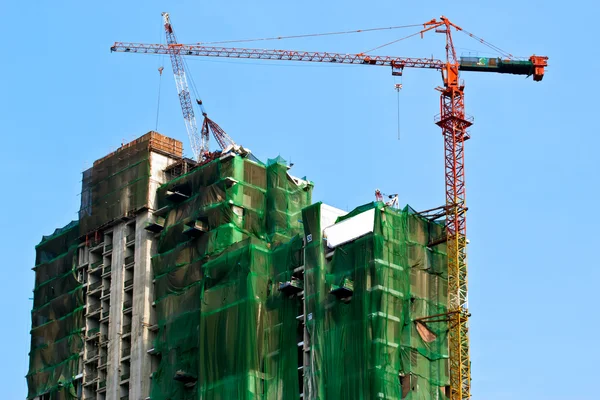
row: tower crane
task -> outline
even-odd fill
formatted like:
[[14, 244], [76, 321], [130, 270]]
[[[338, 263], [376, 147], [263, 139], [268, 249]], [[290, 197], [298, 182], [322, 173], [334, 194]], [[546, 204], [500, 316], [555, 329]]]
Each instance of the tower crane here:
[[452, 31], [463, 32], [485, 44], [489, 44], [443, 17], [439, 19], [433, 19], [423, 24], [423, 29], [419, 32], [422, 37], [425, 32], [434, 31], [445, 36], [446, 60], [371, 55], [363, 53], [349, 54], [322, 52], [215, 47], [201, 45], [151, 44], [115, 42], [110, 51], [150, 54], [165, 54], [183, 56], [225, 57], [229, 58], [334, 63], [391, 67], [393, 76], [401, 76], [405, 68], [423, 68], [441, 71], [443, 85], [436, 88], [440, 93], [440, 112], [435, 118], [435, 123], [441, 128], [444, 142], [445, 204], [441, 209], [445, 218], [448, 259], [448, 313], [420, 318], [421, 322], [448, 322], [449, 338], [450, 400], [469, 399], [471, 395], [471, 372], [468, 331], [467, 274], [465, 172], [465, 159], [464, 144], [470, 137], [467, 129], [473, 124], [473, 119], [465, 114], [464, 95], [464, 84], [458, 75], [463, 71], [488, 72], [532, 76], [534, 81], [542, 81], [549, 57], [534, 55], [525, 60], [516, 59], [504, 52], [504, 57], [492, 58], [458, 57], [453, 42]]
[[169, 50], [166, 54], [170, 56], [172, 67], [182, 111], [191, 147], [195, 160], [201, 163], [208, 161], [214, 157], [214, 153], [209, 152], [209, 141], [210, 137], [209, 132], [211, 132], [220, 146], [223, 152], [231, 150], [240, 151], [241, 147], [237, 145], [229, 135], [215, 122], [208, 117], [202, 102], [200, 99], [196, 99], [196, 103], [199, 107], [204, 118], [201, 129], [199, 133], [186, 75], [182, 53], [183, 45], [178, 44], [170, 19], [169, 13], [163, 12], [162, 14], [164, 27], [166, 35], [166, 40]]

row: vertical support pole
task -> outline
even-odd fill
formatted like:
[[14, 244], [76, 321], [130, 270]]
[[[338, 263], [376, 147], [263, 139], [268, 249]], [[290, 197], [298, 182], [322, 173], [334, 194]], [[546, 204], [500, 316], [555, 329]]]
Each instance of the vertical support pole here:
[[450, 375], [450, 399], [455, 400], [470, 399], [470, 368], [468, 326], [466, 234], [466, 204], [464, 160], [464, 141], [469, 138], [466, 129], [473, 123], [466, 118], [464, 110], [464, 96], [463, 88], [450, 85], [441, 89], [441, 96], [440, 100], [441, 112], [436, 124], [441, 127], [444, 140], [446, 203], [446, 226], [448, 241], [448, 277], [449, 353]]

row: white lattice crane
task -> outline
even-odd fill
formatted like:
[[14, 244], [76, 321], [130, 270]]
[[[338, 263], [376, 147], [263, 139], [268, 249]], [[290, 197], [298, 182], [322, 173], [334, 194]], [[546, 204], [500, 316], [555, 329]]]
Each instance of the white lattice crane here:
[[209, 118], [203, 105], [202, 100], [196, 98], [195, 102], [201, 112], [204, 119], [199, 132], [194, 109], [194, 103], [191, 96], [185, 69], [185, 65], [182, 54], [185, 50], [184, 45], [179, 44], [172, 26], [169, 13], [163, 12], [162, 14], [164, 27], [166, 35], [166, 40], [169, 51], [165, 53], [169, 55], [171, 62], [179, 99], [191, 147], [195, 160], [201, 163], [211, 160], [215, 154], [210, 152], [209, 144], [211, 131], [223, 152], [232, 151], [241, 152], [241, 147], [237, 145], [231, 137], [215, 122]]

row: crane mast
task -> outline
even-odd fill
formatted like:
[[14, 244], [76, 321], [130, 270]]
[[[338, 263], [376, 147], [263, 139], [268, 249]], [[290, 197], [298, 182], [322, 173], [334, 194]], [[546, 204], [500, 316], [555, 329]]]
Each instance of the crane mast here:
[[183, 61], [182, 52], [186, 47], [178, 43], [171, 23], [169, 13], [163, 12], [162, 15], [166, 38], [168, 52], [162, 53], [170, 56], [171, 62], [179, 99], [191, 147], [195, 160], [201, 163], [209, 161], [216, 155], [209, 151], [209, 145], [210, 133], [211, 131], [223, 151], [233, 150], [237, 152], [248, 152], [237, 145], [229, 135], [215, 122], [208, 117], [201, 100], [197, 99], [196, 102], [200, 109], [204, 118], [200, 132], [198, 132], [198, 128], [188, 84]]
[[[208, 142], [209, 138], [208, 133], [203, 131], [199, 134], [195, 115], [191, 98], [183, 61], [178, 43], [170, 21], [169, 13], [163, 12], [162, 14], [167, 43], [171, 50], [169, 53], [181, 107], [192, 151], [196, 160], [201, 161], [203, 157], [208, 151]], [[200, 100], [198, 104], [202, 107]], [[206, 114], [202, 108], [204, 116]]]
[[451, 27], [460, 29], [443, 17], [440, 22], [432, 23], [432, 27], [436, 28], [436, 32], [446, 34], [446, 64], [442, 70], [444, 86], [437, 89], [441, 92], [440, 101], [440, 113], [435, 124], [441, 127], [444, 144], [446, 229], [448, 265], [448, 297], [449, 351], [451, 399], [464, 399], [470, 397], [470, 385], [471, 381], [468, 328], [467, 279], [466, 207], [465, 184], [465, 160], [464, 143], [469, 137], [466, 130], [472, 125], [472, 120], [466, 117], [464, 102], [464, 86], [459, 79], [459, 65], [452, 39]]
[[[440, 92], [440, 112], [435, 118], [435, 122], [442, 130], [444, 146], [445, 194], [444, 208], [448, 256], [448, 302], [447, 313], [419, 318], [422, 322], [448, 322], [449, 332], [450, 399], [455, 400], [469, 399], [471, 379], [468, 330], [467, 269], [465, 155], [464, 142], [470, 138], [467, 129], [473, 124], [473, 119], [465, 114], [464, 95], [464, 86], [459, 77], [460, 70], [469, 71], [489, 72], [533, 76], [534, 81], [542, 81], [548, 57], [532, 55], [528, 60], [515, 60], [508, 58], [486, 59], [458, 58], [453, 44], [452, 29], [459, 31], [463, 30], [443, 16], [439, 20], [433, 19], [423, 24], [422, 34], [432, 30], [445, 35], [446, 60], [369, 55], [361, 53], [351, 54], [283, 50], [213, 47], [177, 44], [173, 34], [167, 45], [117, 42], [111, 47], [111, 51], [150, 54], [171, 54], [175, 76], [183, 83], [179, 91], [185, 118], [189, 95], [185, 86], [185, 76], [180, 61], [182, 55], [193, 56], [331, 63], [380, 66], [391, 67], [393, 75], [402, 75], [404, 68], [422, 68], [439, 70], [442, 74], [443, 86], [435, 88]], [[172, 30], [166, 18], [165, 29]], [[204, 150], [204, 135], [199, 148]], [[204, 125], [210, 126], [211, 120], [205, 119]], [[224, 143], [217, 139], [223, 148]], [[183, 74], [178, 77], [177, 71]]]

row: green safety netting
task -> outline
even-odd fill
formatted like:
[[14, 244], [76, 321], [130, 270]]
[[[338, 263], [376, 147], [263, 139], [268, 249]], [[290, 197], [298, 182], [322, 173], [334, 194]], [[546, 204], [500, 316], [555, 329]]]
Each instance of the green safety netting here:
[[[304, 180], [295, 180], [287, 172], [288, 167], [282, 159], [271, 160], [265, 165], [236, 155], [210, 162], [160, 187], [158, 191], [158, 207], [168, 207], [158, 246], [158, 254], [151, 258], [155, 281], [155, 301], [158, 329], [155, 348], [160, 355], [160, 363], [152, 378], [151, 399], [295, 399], [299, 397], [297, 337], [299, 303], [297, 299], [286, 298], [277, 290], [279, 282], [290, 278], [291, 271], [301, 263], [301, 209], [310, 204], [312, 184]], [[198, 238], [191, 238], [184, 233], [187, 226], [195, 221], [202, 221], [209, 231]], [[176, 202], [170, 196], [174, 191], [187, 197], [184, 201]]]
[[267, 218], [266, 225], [269, 241], [276, 243], [286, 243], [291, 239], [291, 235], [302, 231], [302, 209], [311, 203], [311, 193], [312, 185], [305, 179], [292, 178], [287, 172], [288, 168], [286, 162], [280, 156], [275, 159], [269, 159], [267, 163], [267, 183], [268, 189], [266, 203], [266, 210]]
[[95, 162], [93, 167], [83, 172], [81, 206], [79, 214], [81, 234], [86, 234], [132, 211], [138, 210], [148, 204], [150, 172], [150, 150], [148, 140], [140, 140], [120, 149], [108, 156]]
[[[425, 220], [409, 208], [399, 211], [375, 202], [359, 207], [339, 220], [376, 208], [373, 232], [338, 247], [332, 258], [322, 236], [320, 203], [311, 205], [312, 183], [289, 176], [286, 161], [279, 157], [264, 163], [232, 155], [213, 161], [171, 181], [157, 189], [158, 208], [167, 208], [155, 255], [152, 259], [157, 330], [154, 348], [161, 357], [151, 383], [151, 399], [297, 399], [304, 379], [305, 399], [446, 399], [448, 376], [447, 322], [420, 322], [419, 318], [446, 313], [447, 297], [447, 262], [445, 242], [428, 248], [427, 243], [444, 235], [443, 225]], [[83, 347], [84, 307], [82, 284], [74, 276], [78, 237], [147, 204], [149, 167], [147, 145], [133, 145], [97, 163], [84, 177], [80, 225], [75, 221], [47, 237], [36, 248], [36, 275], [32, 321], [28, 399], [48, 392], [52, 400], [77, 398], [72, 380], [79, 370], [79, 354]], [[278, 289], [280, 283], [289, 281], [304, 264], [304, 305], [296, 298], [285, 297]], [[302, 326], [296, 317], [306, 307], [308, 367], [299, 373], [297, 368], [305, 352], [296, 344], [304, 340]], [[350, 282], [353, 292], [351, 301], [342, 301], [329, 291]], [[197, 238], [184, 232], [199, 221], [208, 231]], [[303, 237], [311, 237], [304, 247]]]
[[[312, 235], [305, 249], [305, 282], [306, 324], [310, 339], [310, 361], [305, 376], [306, 392], [304, 398], [319, 399], [444, 399], [448, 380], [447, 322], [418, 323], [417, 318], [446, 313], [447, 284], [445, 244], [428, 248], [429, 240], [442, 236], [444, 227], [415, 215], [408, 207], [400, 212], [377, 202], [360, 207], [338, 220], [346, 219], [372, 208], [376, 208], [373, 232], [338, 247], [330, 261], [326, 259], [327, 245], [322, 236], [320, 203], [305, 208], [303, 215], [305, 235]], [[329, 290], [351, 281], [354, 293], [349, 302], [340, 301]]]
[[72, 381], [79, 372], [79, 355], [83, 348], [84, 306], [83, 287], [75, 275], [77, 243], [79, 235], [79, 224], [75, 221], [56, 231], [51, 236], [44, 236], [40, 244], [36, 245], [36, 256], [34, 298], [32, 315], [31, 345], [29, 370], [26, 377], [28, 384], [28, 399], [47, 393], [50, 400], [62, 400], [78, 398]]

